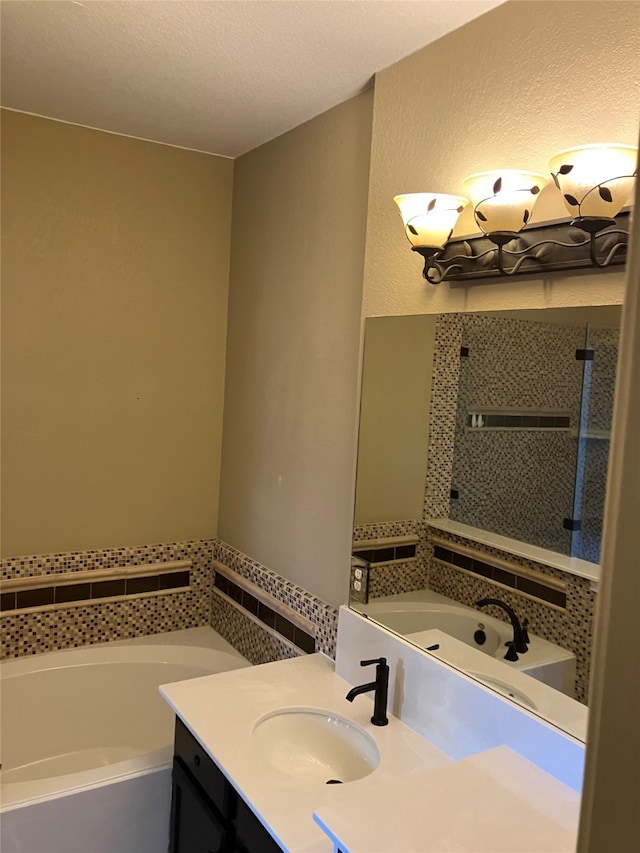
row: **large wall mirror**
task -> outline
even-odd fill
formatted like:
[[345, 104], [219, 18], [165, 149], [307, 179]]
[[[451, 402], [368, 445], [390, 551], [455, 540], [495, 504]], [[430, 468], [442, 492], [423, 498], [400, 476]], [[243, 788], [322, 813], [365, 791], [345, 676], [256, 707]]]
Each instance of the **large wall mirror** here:
[[[350, 597], [351, 606], [580, 737], [583, 733], [575, 702], [586, 703], [594, 605], [597, 588], [621, 310], [620, 305], [464, 314], [383, 317], [366, 319]], [[518, 654], [515, 642], [527, 650]]]

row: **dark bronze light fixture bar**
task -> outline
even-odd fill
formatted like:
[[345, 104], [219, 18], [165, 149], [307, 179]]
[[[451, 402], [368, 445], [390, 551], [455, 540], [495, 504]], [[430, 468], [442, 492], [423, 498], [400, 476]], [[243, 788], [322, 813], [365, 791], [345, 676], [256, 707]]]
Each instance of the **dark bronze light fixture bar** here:
[[[395, 196], [412, 249], [424, 258], [423, 277], [431, 283], [524, 275], [535, 276], [581, 269], [608, 269], [625, 262], [629, 233], [629, 214], [622, 209], [630, 200], [637, 175], [637, 147], [616, 143], [596, 143], [563, 150], [550, 157], [548, 174], [526, 170], [502, 169], [475, 173], [462, 180], [464, 196], [429, 193], [411, 193]], [[532, 217], [537, 199], [549, 182], [552, 191], [557, 191], [571, 219], [532, 225]], [[453, 237], [459, 215], [469, 203], [479, 235], [465, 238]]]
[[537, 275], [591, 268], [606, 269], [625, 264], [629, 232], [630, 212], [624, 211], [612, 218], [583, 221], [577, 220], [556, 222], [528, 228], [516, 234], [505, 233], [503, 242], [496, 244], [496, 234], [492, 235], [493, 239], [483, 234], [458, 240], [449, 240], [441, 250], [413, 246], [412, 250], [421, 254], [425, 261], [423, 277], [432, 284], [448, 281], [460, 281], [518, 275]]

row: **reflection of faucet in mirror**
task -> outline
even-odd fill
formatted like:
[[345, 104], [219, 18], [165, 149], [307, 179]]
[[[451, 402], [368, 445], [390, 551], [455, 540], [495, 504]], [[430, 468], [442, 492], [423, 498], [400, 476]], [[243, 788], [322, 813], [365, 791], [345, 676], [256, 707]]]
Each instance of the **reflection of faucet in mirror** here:
[[[436, 628], [467, 643], [483, 672], [480, 650], [512, 672], [527, 673], [544, 682], [532, 660], [542, 639], [544, 654], [555, 657], [565, 671], [546, 683], [583, 702], [587, 701], [594, 603], [599, 581], [599, 554], [608, 460], [609, 432], [615, 382], [620, 306], [586, 307], [366, 318], [353, 548], [350, 588], [352, 606], [424, 649], [443, 639], [418, 635]], [[494, 648], [495, 633], [481, 646], [473, 640], [479, 624], [469, 613], [470, 637], [457, 636], [453, 608], [473, 608], [476, 600], [497, 596], [516, 613], [527, 606], [532, 655], [515, 649], [527, 644], [524, 624], [509, 653], [522, 658], [509, 664], [497, 649], [512, 636], [508, 626]], [[443, 613], [437, 613], [434, 598], [440, 597]], [[447, 653], [446, 641], [438, 654]]]
[[513, 638], [511, 642], [507, 643], [508, 649], [504, 657], [507, 661], [518, 661], [518, 654], [522, 654], [528, 652], [528, 647], [524, 637], [524, 632], [519, 620], [514, 610], [501, 600], [493, 598], [484, 598], [475, 602], [476, 606], [481, 607], [492, 605], [500, 608], [506, 612], [510, 619], [513, 630]]

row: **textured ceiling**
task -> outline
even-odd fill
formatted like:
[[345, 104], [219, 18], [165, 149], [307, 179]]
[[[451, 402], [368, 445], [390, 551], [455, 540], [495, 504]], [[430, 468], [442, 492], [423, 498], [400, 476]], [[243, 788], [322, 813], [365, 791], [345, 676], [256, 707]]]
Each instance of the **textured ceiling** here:
[[65, 121], [231, 157], [242, 154], [364, 90], [375, 73], [492, 8], [496, 0], [221, 0], [2, 0], [2, 106]]

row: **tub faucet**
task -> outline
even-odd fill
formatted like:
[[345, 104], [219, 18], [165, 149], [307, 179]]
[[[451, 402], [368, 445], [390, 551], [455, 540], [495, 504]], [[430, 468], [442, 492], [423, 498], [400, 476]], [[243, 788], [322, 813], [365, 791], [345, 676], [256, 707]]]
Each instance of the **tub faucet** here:
[[389, 668], [385, 657], [377, 659], [360, 661], [360, 666], [376, 665], [376, 674], [375, 681], [358, 686], [351, 689], [346, 696], [347, 701], [353, 702], [356, 696], [367, 692], [374, 691], [374, 712], [370, 722], [377, 726], [384, 726], [388, 724], [388, 719], [386, 713], [388, 689]]
[[518, 661], [518, 653], [522, 654], [528, 651], [527, 641], [525, 639], [526, 634], [521, 625], [516, 614], [510, 606], [498, 599], [490, 598], [484, 598], [476, 602], [476, 606], [481, 607], [492, 605], [496, 606], [502, 609], [506, 612], [510, 619], [513, 630], [513, 640], [508, 644], [508, 649], [504, 657], [507, 661]]

